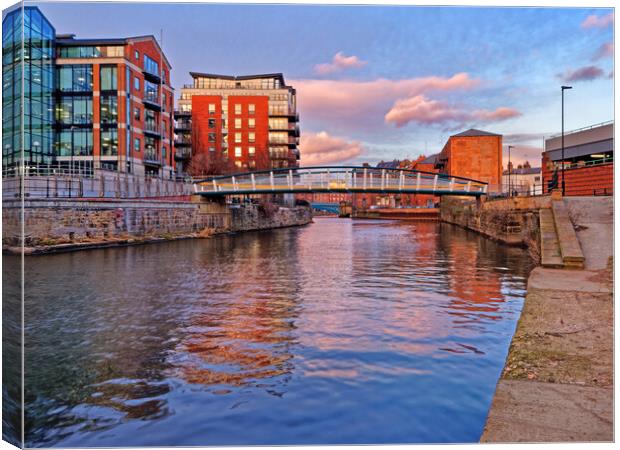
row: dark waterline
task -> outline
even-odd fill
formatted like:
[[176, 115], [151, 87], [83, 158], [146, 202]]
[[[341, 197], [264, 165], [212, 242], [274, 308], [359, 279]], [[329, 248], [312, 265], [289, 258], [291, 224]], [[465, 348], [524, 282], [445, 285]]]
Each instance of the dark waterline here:
[[[527, 277], [533, 265], [524, 250], [505, 247], [447, 224], [317, 219], [311, 226], [187, 241], [28, 258], [26, 265], [26, 446], [103, 446], [264, 444], [477, 442], [479, 438], [524, 298]], [[4, 267], [13, 262], [12, 257], [4, 256]]]

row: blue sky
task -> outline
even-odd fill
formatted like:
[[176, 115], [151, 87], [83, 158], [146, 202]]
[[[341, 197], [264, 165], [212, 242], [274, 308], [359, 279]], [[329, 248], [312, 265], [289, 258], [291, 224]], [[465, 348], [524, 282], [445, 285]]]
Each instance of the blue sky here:
[[302, 136], [302, 161], [335, 162], [338, 158], [354, 162], [410, 157], [439, 152], [449, 135], [473, 127], [504, 134], [506, 144], [515, 144], [513, 153], [535, 161], [542, 145], [542, 135], [560, 131], [560, 84], [570, 84], [575, 88], [566, 94], [566, 129], [573, 129], [613, 119], [613, 10], [598, 8], [506, 8], [265, 5], [36, 3], [60, 33], [74, 32], [79, 37], [119, 37], [164, 32], [163, 47], [173, 67], [172, 80], [178, 94], [183, 84], [191, 82], [188, 71], [235, 74], [283, 72], [287, 81], [298, 89]]

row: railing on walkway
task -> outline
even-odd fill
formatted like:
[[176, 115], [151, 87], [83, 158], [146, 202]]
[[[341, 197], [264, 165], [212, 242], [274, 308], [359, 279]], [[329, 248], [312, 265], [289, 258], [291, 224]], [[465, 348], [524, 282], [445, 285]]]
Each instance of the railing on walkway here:
[[349, 166], [335, 167], [329, 166], [288, 169], [277, 169], [214, 177], [194, 181], [196, 193], [203, 195], [223, 195], [273, 193], [318, 192], [416, 193], [438, 195], [463, 195], [476, 196], [485, 195], [488, 187], [487, 183], [470, 179], [412, 170]]
[[3, 198], [7, 200], [21, 197], [23, 191], [25, 198], [90, 198], [94, 199], [107, 198], [122, 198], [126, 199], [141, 198], [173, 197], [184, 196], [193, 194], [193, 184], [182, 181], [143, 176], [104, 170], [89, 171], [57, 167], [41, 167], [23, 167], [23, 176], [19, 176], [19, 169], [3, 170], [2, 189]]

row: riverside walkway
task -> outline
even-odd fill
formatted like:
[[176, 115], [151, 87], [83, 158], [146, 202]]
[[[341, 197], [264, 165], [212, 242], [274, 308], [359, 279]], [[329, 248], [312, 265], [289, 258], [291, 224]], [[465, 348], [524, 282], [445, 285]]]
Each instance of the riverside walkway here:
[[[545, 248], [546, 234], [554, 231], [545, 229], [550, 218], [541, 215], [542, 255], [543, 266], [533, 270], [528, 281], [528, 292], [519, 323], [512, 342], [504, 370], [498, 383], [481, 442], [542, 442], [597, 441], [608, 442], [613, 440], [613, 309], [612, 286], [613, 240], [613, 197], [573, 197], [554, 202], [552, 209], [556, 219], [565, 215], [569, 217], [576, 234], [577, 244], [565, 239], [561, 228], [556, 225], [559, 241]], [[582, 270], [574, 259], [566, 261], [566, 255], [575, 252], [574, 244], [580, 248], [584, 258]], [[564, 269], [552, 268], [564, 265]]]

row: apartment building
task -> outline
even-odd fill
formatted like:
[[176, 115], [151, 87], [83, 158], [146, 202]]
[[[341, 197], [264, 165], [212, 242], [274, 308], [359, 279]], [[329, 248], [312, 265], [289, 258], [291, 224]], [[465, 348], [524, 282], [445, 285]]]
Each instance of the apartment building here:
[[176, 157], [180, 173], [195, 176], [222, 174], [276, 168], [299, 167], [299, 117], [296, 107], [296, 90], [291, 86], [286, 85], [283, 75], [279, 73], [242, 76], [228, 76], [191, 72], [193, 83], [183, 87], [175, 116], [176, 121], [175, 132]]
[[[103, 169], [156, 177], [173, 178], [175, 169], [172, 116], [174, 96], [170, 81], [171, 66], [153, 35], [122, 38], [78, 39], [72, 34], [57, 34], [54, 28], [37, 7], [25, 7], [24, 12], [25, 37], [24, 46], [30, 53], [25, 60], [26, 84], [24, 88], [24, 162], [26, 166], [53, 164], [63, 168], [88, 172]], [[8, 113], [6, 127], [3, 119], [3, 130], [9, 132], [3, 139], [3, 160], [6, 165], [17, 164], [21, 147], [19, 127], [20, 119], [15, 107], [20, 104], [21, 80], [16, 74], [21, 71], [19, 56], [21, 48], [21, 9], [14, 9], [3, 18], [3, 88], [9, 95], [2, 103]]]

